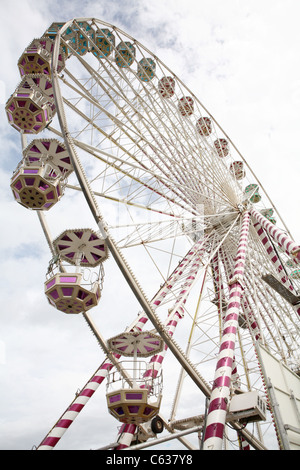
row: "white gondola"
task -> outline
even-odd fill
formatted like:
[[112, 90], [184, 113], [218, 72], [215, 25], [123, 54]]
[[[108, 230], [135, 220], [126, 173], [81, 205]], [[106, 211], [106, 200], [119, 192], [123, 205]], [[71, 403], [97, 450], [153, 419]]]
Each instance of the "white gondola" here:
[[[161, 351], [163, 347], [163, 343], [160, 337], [150, 332], [137, 332], [124, 333], [110, 339], [108, 343], [110, 350], [120, 355], [133, 358], [133, 362], [125, 362], [121, 361], [120, 365], [125, 373], [120, 375], [117, 371], [109, 372], [107, 386], [107, 403], [109, 411], [113, 416], [121, 422], [138, 424], [146, 422], [150, 420], [158, 414], [162, 396], [162, 374], [155, 374], [155, 372], [151, 367], [151, 362], [148, 368], [144, 361], [137, 360], [138, 358], [152, 356]], [[132, 375], [130, 386], [125, 378]]]

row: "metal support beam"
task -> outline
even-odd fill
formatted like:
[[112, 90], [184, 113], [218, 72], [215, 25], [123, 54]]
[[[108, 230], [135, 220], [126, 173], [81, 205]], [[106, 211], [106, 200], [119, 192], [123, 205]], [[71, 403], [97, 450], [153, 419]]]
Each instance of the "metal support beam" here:
[[181, 431], [177, 433], [173, 433], [166, 436], [159, 438], [151, 440], [153, 441], [143, 443], [133, 446], [128, 447], [122, 450], [139, 450], [144, 448], [149, 447], [181, 437], [195, 432], [199, 432], [202, 428], [202, 426], [196, 426], [187, 430]]

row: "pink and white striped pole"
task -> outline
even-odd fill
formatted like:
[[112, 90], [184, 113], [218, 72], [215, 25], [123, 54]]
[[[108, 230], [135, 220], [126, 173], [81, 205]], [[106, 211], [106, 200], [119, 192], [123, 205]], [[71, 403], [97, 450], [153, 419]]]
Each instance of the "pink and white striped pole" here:
[[266, 234], [260, 223], [256, 222], [254, 226], [261, 241], [265, 247], [267, 253], [269, 258], [274, 265], [277, 271], [280, 276], [280, 279], [283, 284], [287, 284], [287, 288], [291, 291], [294, 291], [293, 285], [292, 285], [284, 271], [282, 264], [270, 242], [269, 238]]
[[219, 262], [219, 253], [217, 252], [213, 258], [211, 263], [215, 289], [216, 298], [218, 311], [219, 315], [223, 322], [224, 318], [223, 307], [224, 309], [224, 304], [226, 300], [224, 290], [224, 288], [221, 276]]
[[122, 425], [119, 431], [118, 438], [118, 445], [115, 450], [121, 450], [126, 448], [130, 446], [132, 441], [132, 439], [136, 429], [136, 425], [134, 424], [122, 424]]
[[222, 446], [227, 410], [230, 394], [230, 388], [235, 345], [238, 326], [238, 320], [243, 292], [243, 281], [248, 240], [250, 216], [248, 211], [243, 214], [239, 244], [236, 256], [233, 276], [230, 281], [230, 287], [229, 302], [225, 318], [220, 347], [208, 412], [205, 432], [203, 450], [221, 450]]
[[[218, 300], [218, 313], [221, 320], [221, 327], [223, 330], [223, 326], [226, 312], [224, 307], [226, 300], [224, 292], [224, 288], [223, 283], [221, 277], [220, 269], [219, 260], [220, 253], [218, 251], [215, 256], [212, 260], [212, 268], [215, 279], [216, 286], [215, 287], [216, 293]], [[235, 359], [233, 356], [232, 369], [232, 381], [234, 385], [238, 388], [240, 380]], [[227, 279], [233, 275], [228, 276], [226, 271]]]
[[247, 296], [244, 296], [242, 302], [242, 308], [246, 318], [248, 320], [250, 327], [250, 331], [256, 341], [260, 339], [261, 335], [260, 329], [253, 312], [249, 302]]
[[[277, 227], [261, 214], [253, 208], [250, 211], [251, 214], [262, 226], [277, 242], [286, 253], [292, 257], [295, 263], [300, 264], [300, 246], [295, 243], [287, 234]], [[300, 316], [300, 308], [299, 303], [293, 307], [296, 313]]]
[[[107, 357], [99, 368], [82, 389], [75, 399], [53, 427], [37, 448], [37, 450], [53, 450], [67, 430], [71, 425], [97, 389], [106, 378], [109, 372], [114, 366], [112, 362]], [[154, 308], [158, 307], [167, 294], [174, 285], [184, 274], [186, 268], [191, 262], [194, 256], [202, 246], [204, 242], [203, 239], [195, 244], [193, 248], [188, 252], [186, 256], [175, 269], [168, 279], [152, 300], [152, 304]], [[148, 318], [145, 314], [138, 317], [132, 329], [141, 331], [148, 320]], [[115, 358], [118, 359], [122, 356], [115, 354]]]
[[[121, 450], [130, 446], [134, 434], [136, 429], [136, 424], [125, 424], [120, 428], [118, 440], [119, 444], [116, 450]], [[150, 361], [146, 372], [144, 376], [145, 379], [153, 378], [157, 377], [167, 350], [169, 348], [165, 344], [163, 351], [159, 354], [152, 357]], [[172, 319], [167, 326], [169, 335], [172, 336], [174, 332], [178, 322], [181, 318], [181, 316], [177, 311], [174, 316], [172, 314]], [[145, 388], [146, 386], [140, 388]]]
[[240, 450], [248, 451], [250, 450], [250, 446], [248, 442], [242, 437], [244, 436], [239, 436], [240, 448]]
[[[256, 319], [251, 307], [250, 306], [249, 300], [245, 292], [242, 299], [241, 306], [246, 318], [249, 322], [250, 327], [252, 335], [254, 336], [257, 341], [259, 339], [261, 335], [260, 331], [259, 326]], [[229, 275], [229, 279], [231, 279], [233, 274], [227, 256], [222, 253], [221, 253], [226, 272], [228, 273], [227, 276]], [[247, 287], [247, 280], [248, 279], [244, 278], [245, 284]]]
[[[174, 313], [171, 312], [169, 320], [167, 324], [168, 335], [173, 336], [175, 330], [179, 321], [184, 315], [184, 309], [182, 305], [187, 302], [186, 294], [188, 289], [194, 281], [195, 279], [201, 263], [203, 253], [205, 249], [205, 245], [204, 244], [197, 258], [191, 267], [190, 271], [186, 280], [175, 303], [174, 310], [173, 308]], [[166, 344], [162, 352], [152, 357], [150, 361], [147, 369], [144, 375], [145, 380], [157, 377], [168, 348]], [[130, 446], [131, 441], [136, 428], [136, 426], [128, 428], [129, 425], [121, 427], [119, 434], [123, 434], [118, 439], [119, 445], [116, 450], [120, 450]], [[129, 433], [132, 433], [131, 440], [129, 438]], [[183, 296], [184, 298], [182, 303], [181, 301]]]
[[[172, 337], [179, 321], [184, 315], [184, 310], [183, 305], [186, 303], [187, 297], [186, 298], [187, 289], [192, 285], [196, 278], [201, 262], [203, 253], [205, 248], [203, 247], [194, 263], [192, 265], [186, 281], [183, 286], [175, 303], [173, 310], [174, 313], [171, 312], [169, 315], [169, 319], [167, 323], [167, 330], [169, 335]], [[163, 351], [159, 354], [153, 356], [149, 362], [149, 366], [147, 370], [144, 375], [145, 378], [154, 378], [157, 376], [165, 355], [168, 348], [165, 344]], [[182, 296], [183, 298], [183, 302], [181, 302]]]
[[[100, 367], [83, 388], [69, 407], [38, 447], [37, 450], [52, 450], [58, 443], [66, 431], [70, 426], [103, 381], [114, 365], [108, 360], [103, 362]], [[121, 356], [116, 354], [115, 356], [117, 359]]]
[[251, 207], [250, 213], [262, 226], [277, 242], [289, 255], [291, 255], [296, 263], [300, 264], [300, 246], [295, 243], [285, 232], [278, 228], [265, 217], [255, 209]]

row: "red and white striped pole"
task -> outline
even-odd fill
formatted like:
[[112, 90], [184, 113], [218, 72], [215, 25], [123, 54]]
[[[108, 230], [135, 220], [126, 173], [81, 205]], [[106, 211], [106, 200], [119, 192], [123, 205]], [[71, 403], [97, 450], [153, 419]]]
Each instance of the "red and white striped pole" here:
[[[149, 363], [147, 370], [144, 375], [146, 382], [150, 378], [156, 378], [162, 365], [162, 363], [168, 348], [165, 344], [162, 352], [152, 357]], [[116, 450], [121, 450], [130, 446], [134, 434], [136, 429], [136, 424], [124, 424], [119, 431], [119, 435], [118, 440], [119, 444]], [[178, 322], [181, 318], [181, 315], [177, 311], [172, 317], [172, 321], [171, 319], [167, 326], [169, 336], [172, 336], [174, 332]], [[140, 387], [143, 388], [147, 387], [147, 385]]]
[[[286, 233], [277, 227], [272, 223], [265, 217], [253, 208], [250, 211], [250, 212], [254, 219], [260, 223], [262, 227], [266, 230], [288, 255], [292, 257], [295, 263], [300, 264], [300, 246], [295, 243]], [[299, 303], [293, 307], [296, 313], [300, 316], [300, 310]]]
[[259, 222], [258, 224], [258, 222], [254, 224], [254, 227], [261, 241], [265, 247], [267, 253], [270, 260], [274, 265], [275, 268], [280, 276], [280, 280], [283, 284], [287, 284], [287, 288], [291, 291], [293, 292], [294, 290], [293, 286], [289, 280], [285, 272], [280, 260], [270, 242], [269, 238]]
[[[244, 291], [244, 293], [241, 304], [242, 309], [245, 316], [248, 321], [250, 327], [251, 333], [255, 338], [257, 340], [260, 338], [261, 334], [258, 323], [250, 305], [250, 304], [249, 300], [247, 296]], [[227, 272], [227, 276], [228, 276], [230, 280], [232, 277], [231, 267], [229, 263], [229, 261], [226, 255], [221, 252], [223, 261], [223, 263]], [[247, 286], [247, 279], [248, 278], [244, 277], [244, 281], [246, 286]], [[251, 287], [249, 290], [251, 291]]]
[[[42, 442], [36, 450], [52, 450], [58, 443], [66, 431], [70, 426], [103, 381], [113, 366], [112, 362], [105, 360], [100, 367], [83, 388], [72, 403], [67, 410], [61, 417]], [[116, 354], [115, 356], [117, 359], [121, 356]]]
[[[196, 278], [201, 262], [203, 253], [205, 249], [204, 245], [191, 267], [190, 271], [186, 280], [175, 303], [173, 311], [169, 316], [169, 320], [167, 324], [168, 335], [173, 336], [175, 330], [179, 321], [184, 315], [184, 309], [182, 305], [187, 301], [186, 295], [188, 288], [192, 285]], [[168, 347], [165, 345], [162, 352], [152, 357], [150, 361], [144, 376], [146, 382], [151, 378], [156, 378], [162, 365]], [[121, 427], [118, 440], [119, 444], [116, 450], [120, 450], [129, 447], [136, 428], [135, 424], [129, 428], [129, 424]], [[132, 434], [130, 440], [130, 433]]]
[[229, 402], [232, 370], [239, 314], [243, 292], [243, 280], [248, 240], [250, 216], [248, 211], [243, 214], [239, 244], [235, 260], [234, 272], [230, 282], [230, 287], [229, 302], [225, 318], [218, 358], [208, 412], [205, 432], [203, 450], [221, 450], [222, 446], [227, 410], [227, 406]]
[[[216, 286], [215, 286], [218, 299], [218, 313], [221, 320], [221, 329], [223, 329], [224, 322], [226, 313], [224, 305], [225, 305], [226, 300], [224, 292], [224, 287], [221, 278], [220, 268], [219, 263], [219, 259], [220, 253], [217, 252], [215, 256], [212, 261], [212, 268], [215, 278]], [[238, 387], [240, 382], [240, 378], [238, 372], [236, 362], [234, 356], [232, 364], [232, 381], [235, 386]], [[227, 277], [233, 277], [231, 275]], [[218, 287], [220, 284], [220, 288]], [[228, 278], [227, 281], [228, 283]]]
[[[76, 398], [63, 414], [37, 448], [37, 450], [52, 450], [58, 443], [64, 434], [71, 425], [97, 389], [102, 383], [107, 376], [109, 372], [114, 366], [112, 362], [107, 358], [78, 394]], [[153, 308], [157, 308], [170, 290], [179, 279], [184, 276], [185, 270], [197, 252], [203, 249], [204, 239], [196, 243], [192, 249], [188, 252], [186, 256], [175, 269], [168, 279], [152, 300], [152, 304]], [[141, 331], [148, 320], [148, 317], [144, 314], [140, 315], [133, 324], [130, 330], [137, 330]], [[118, 359], [122, 356], [115, 354], [115, 358]]]
[[255, 209], [251, 207], [250, 213], [262, 226], [277, 242], [286, 252], [287, 254], [291, 255], [296, 263], [300, 264], [300, 246], [295, 243], [286, 233], [277, 227], [265, 217]]

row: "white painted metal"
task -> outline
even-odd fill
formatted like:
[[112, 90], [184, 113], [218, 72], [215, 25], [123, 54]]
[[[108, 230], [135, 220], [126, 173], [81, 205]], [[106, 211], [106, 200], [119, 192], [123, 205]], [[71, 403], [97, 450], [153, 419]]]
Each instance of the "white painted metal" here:
[[[264, 383], [254, 345], [258, 340], [280, 361], [296, 370], [299, 365], [299, 331], [297, 309], [293, 308], [262, 280], [263, 274], [272, 273], [278, 277], [297, 293], [300, 282], [291, 278], [286, 264], [290, 253], [280, 249], [281, 235], [271, 240], [270, 224], [261, 214], [264, 200], [254, 209], [249, 195], [244, 193], [245, 186], [255, 181], [266, 203], [274, 206], [246, 161], [220, 126], [203, 105], [169, 68], [136, 40], [114, 26], [92, 18], [69, 20], [57, 31], [51, 64], [51, 74], [57, 115], [46, 131], [64, 140], [74, 169], [66, 188], [75, 194], [83, 194], [95, 225], [138, 304], [141, 311], [125, 318], [130, 325], [125, 331], [140, 331], [148, 320], [175, 360], [173, 364], [182, 366], [179, 388], [182, 394], [175, 395], [174, 413], [180, 413], [180, 403], [189, 401], [195, 416], [202, 412], [214, 386], [214, 374], [219, 349], [222, 337], [226, 340], [227, 316], [231, 314], [229, 293], [235, 266], [239, 267], [240, 255], [237, 251], [243, 217], [249, 211], [251, 216], [243, 276], [237, 277], [240, 305], [235, 307], [236, 319], [229, 326], [235, 328], [232, 363], [226, 395], [227, 402], [239, 387], [245, 392], [256, 390], [263, 391]], [[67, 32], [76, 28], [90, 44], [90, 49], [99, 52], [93, 37], [84, 28], [85, 23], [94, 30], [107, 27], [117, 39], [110, 56], [97, 58], [90, 53], [82, 56], [76, 50], [76, 42], [68, 41]], [[132, 379], [120, 365], [86, 311], [84, 316], [105, 353], [106, 359], [95, 375], [101, 383], [105, 376], [104, 367], [118, 367], [130, 384]], [[120, 55], [116, 47], [119, 41], [131, 41], [137, 51], [130, 67], [120, 68], [116, 63]], [[234, 420], [230, 426], [255, 448], [265, 448], [262, 429], [254, 435]], [[149, 57], [156, 61], [156, 72], [152, 80], [144, 82], [138, 74], [139, 59]], [[175, 96], [164, 98], [158, 90], [158, 79], [171, 75], [175, 84]], [[187, 95], [193, 100], [194, 113], [183, 117], [177, 102]], [[212, 133], [204, 136], [197, 132], [197, 120], [204, 115], [211, 120]], [[237, 160], [243, 162], [247, 175], [242, 180], [230, 172], [230, 165]], [[56, 68], [61, 45], [70, 53], [63, 73]], [[221, 158], [214, 144], [220, 138], [228, 140], [230, 152]], [[56, 253], [44, 216], [38, 213], [52, 256]], [[203, 291], [196, 316], [194, 311], [202, 281]], [[130, 431], [122, 430], [124, 442], [130, 443]], [[64, 431], [60, 428], [51, 432], [61, 437]], [[285, 226], [288, 236], [284, 243], [285, 249], [291, 236]], [[269, 232], [260, 232], [262, 225], [269, 228]], [[226, 408], [221, 421], [226, 421]]]

